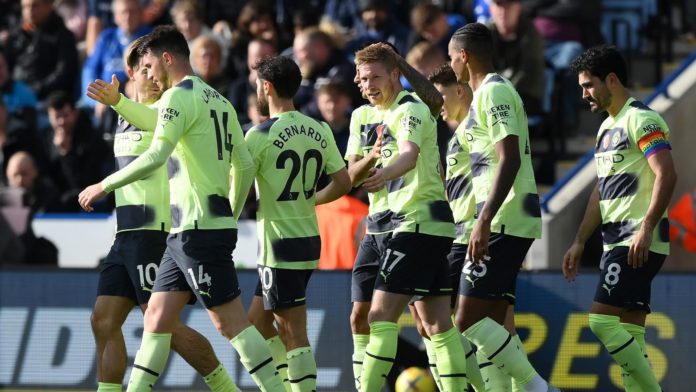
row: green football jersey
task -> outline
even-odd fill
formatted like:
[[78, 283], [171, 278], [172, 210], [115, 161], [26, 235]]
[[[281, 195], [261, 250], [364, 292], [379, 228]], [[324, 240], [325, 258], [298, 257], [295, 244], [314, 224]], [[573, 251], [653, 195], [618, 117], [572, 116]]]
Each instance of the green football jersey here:
[[[648, 164], [648, 157], [657, 152], [671, 149], [669, 142], [669, 129], [660, 115], [639, 101], [630, 98], [618, 114], [614, 117], [609, 116], [600, 126], [595, 151], [595, 158], [597, 170], [604, 249], [609, 250], [617, 246], [630, 246], [634, 236], [640, 228], [651, 201], [655, 179], [655, 175]], [[669, 254], [669, 223], [666, 210], [654, 231], [650, 251], [662, 254]]]
[[[382, 111], [372, 105], [366, 104], [354, 110], [351, 116], [349, 138], [345, 156], [346, 161], [352, 156], [364, 157], [368, 155], [374, 146], [378, 135], [377, 129], [382, 123], [384, 115], [384, 111]], [[389, 209], [386, 188], [379, 191], [368, 193], [369, 205], [368, 215], [366, 221], [366, 233], [371, 234], [377, 234], [391, 232], [393, 229], [392, 213]], [[377, 168], [382, 167], [381, 159], [378, 159], [375, 165]]]
[[481, 210], [488, 198], [499, 162], [495, 149], [495, 144], [511, 134], [518, 137], [521, 164], [513, 185], [503, 203], [491, 223], [491, 232], [526, 238], [541, 238], [541, 211], [531, 159], [527, 118], [521, 98], [510, 81], [494, 73], [489, 73], [474, 94], [468, 116], [465, 121], [466, 138], [470, 148], [470, 157], [477, 214]]
[[[116, 232], [135, 230], [158, 230], [169, 231], [171, 226], [171, 217], [169, 209], [169, 188], [166, 168], [163, 166], [156, 169], [152, 174], [147, 177], [115, 190], [116, 212]], [[124, 168], [147, 150], [153, 139], [154, 132], [142, 130], [131, 124], [119, 116], [118, 125], [114, 137], [114, 153], [118, 170]]]
[[256, 187], [259, 204], [257, 215], [257, 228], [260, 245], [258, 265], [287, 269], [311, 269], [317, 267], [321, 251], [321, 243], [315, 209], [315, 195], [317, 183], [322, 172], [333, 174], [344, 168], [345, 164], [336, 144], [331, 130], [325, 123], [321, 123], [297, 111], [291, 111], [282, 113], [250, 129], [246, 136], [247, 143], [252, 155], [256, 169]]
[[450, 140], [448, 146], [446, 164], [446, 187], [447, 195], [453, 214], [455, 224], [456, 234], [455, 243], [464, 244], [468, 244], [469, 238], [474, 225], [474, 217], [476, 210], [476, 205], [472, 185], [472, 178], [468, 144], [466, 140], [465, 126], [466, 118], [457, 128]]
[[383, 139], [381, 152], [383, 165], [387, 166], [399, 157], [398, 141], [410, 141], [417, 145], [420, 150], [415, 168], [398, 178], [390, 180], [385, 185], [388, 195], [388, 205], [393, 214], [392, 219], [395, 225], [394, 232], [413, 232], [446, 237], [455, 237], [453, 216], [445, 195], [444, 185], [440, 175], [440, 167], [439, 152], [437, 144], [436, 123], [427, 106], [407, 92], [402, 90], [397, 96], [394, 102], [385, 112], [382, 127]]
[[[163, 162], [165, 153], [169, 156], [167, 171], [169, 180], [172, 233], [195, 229], [225, 229], [237, 227], [236, 218], [246, 196], [246, 191], [253, 178], [253, 163], [234, 109], [227, 99], [195, 76], [187, 76], [179, 83], [165, 92], [158, 103], [158, 115], [152, 147], [130, 164], [102, 181], [105, 191], [116, 189], [149, 175], [159, 162]], [[145, 117], [148, 111], [137, 105], [135, 109], [125, 103], [123, 97], [115, 108], [133, 123], [127, 112], [137, 118], [136, 111]], [[231, 174], [234, 174], [234, 186], [231, 187]], [[230, 197], [234, 198], [235, 208], [231, 204]]]

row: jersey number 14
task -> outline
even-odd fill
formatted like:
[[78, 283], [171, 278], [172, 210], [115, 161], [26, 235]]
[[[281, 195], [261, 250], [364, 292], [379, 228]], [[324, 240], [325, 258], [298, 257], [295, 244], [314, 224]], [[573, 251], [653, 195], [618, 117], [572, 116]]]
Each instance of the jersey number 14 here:
[[216, 134], [217, 150], [218, 156], [218, 160], [223, 160], [223, 149], [229, 153], [228, 161], [231, 162], [232, 152], [233, 148], [232, 139], [232, 135], [228, 133], [228, 122], [229, 112], [222, 112], [222, 133], [221, 131], [220, 122], [216, 110], [211, 110], [210, 115], [213, 120], [215, 128]]

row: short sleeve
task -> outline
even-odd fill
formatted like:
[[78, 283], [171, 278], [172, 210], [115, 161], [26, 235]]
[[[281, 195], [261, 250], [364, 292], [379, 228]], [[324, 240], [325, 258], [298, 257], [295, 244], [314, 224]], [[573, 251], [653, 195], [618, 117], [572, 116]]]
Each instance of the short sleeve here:
[[267, 134], [266, 134], [253, 128], [247, 132], [246, 136], [246, 140], [247, 146], [251, 154], [253, 162], [257, 172], [258, 172], [261, 165], [265, 158], [265, 151], [263, 147], [267, 138]]
[[364, 111], [361, 107], [352, 112], [349, 128], [349, 136], [345, 155], [345, 159], [348, 160], [350, 156], [363, 156], [362, 145], [361, 127], [364, 123]]
[[159, 103], [159, 110], [157, 124], [155, 132], [155, 138], [165, 140], [171, 144], [176, 145], [183, 135], [186, 125], [186, 119], [185, 114], [188, 109], [195, 106], [191, 104], [187, 106], [185, 100], [187, 94], [185, 90], [173, 88], [170, 94], [165, 93]]
[[481, 102], [480, 113], [481, 118], [485, 118], [486, 123], [489, 135], [493, 144], [498, 142], [511, 134], [519, 136], [521, 126], [518, 122], [518, 117], [516, 114], [516, 101], [513, 92], [509, 86], [501, 83], [494, 83]]
[[327, 123], [321, 123], [325, 131], [325, 136], [327, 140], [328, 144], [326, 151], [326, 164], [325, 169], [326, 173], [330, 175], [337, 172], [345, 167], [345, 162], [341, 156], [337, 146], [334, 138], [333, 133]]
[[399, 106], [399, 111], [398, 122], [396, 126], [395, 137], [397, 141], [409, 141], [414, 143], [420, 147], [426, 135], [429, 125], [432, 125], [431, 115], [427, 106], [421, 103], [407, 103]]
[[646, 158], [662, 150], [671, 150], [671, 146], [669, 143], [669, 130], [665, 122], [656, 112], [645, 110], [636, 110], [634, 115], [629, 122], [629, 136]]

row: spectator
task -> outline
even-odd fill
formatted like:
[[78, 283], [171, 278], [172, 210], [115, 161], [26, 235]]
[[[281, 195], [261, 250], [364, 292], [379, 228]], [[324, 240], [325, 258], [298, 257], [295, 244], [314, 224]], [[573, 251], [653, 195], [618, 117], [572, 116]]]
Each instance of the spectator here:
[[546, 62], [552, 66], [552, 71], [547, 74], [546, 82], [547, 86], [546, 90], [559, 90], [558, 86], [554, 89], [554, 83], [559, 83], [560, 89], [560, 94], [555, 96], [556, 100], [551, 103], [551, 94], [547, 95], [545, 106], [550, 109], [552, 107], [559, 108], [564, 128], [569, 128], [577, 123], [578, 102], [579, 90], [576, 77], [567, 72], [571, 61], [582, 53], [584, 47], [592, 47], [604, 42], [600, 29], [600, 21], [601, 5], [600, 0], [525, 0], [522, 4], [525, 12], [532, 17], [535, 26], [544, 40], [545, 47], [544, 52]]
[[425, 40], [437, 45], [446, 53], [448, 48], [449, 41], [454, 32], [466, 23], [465, 19], [459, 14], [448, 14], [440, 7], [428, 1], [425, 1], [415, 6], [411, 12], [411, 26], [414, 30], [411, 36], [411, 47], [419, 41]]
[[23, 263], [57, 265], [58, 259], [58, 252], [54, 244], [44, 238], [37, 238], [32, 229], [31, 222], [36, 212], [50, 212], [58, 199], [58, 193], [50, 180], [40, 177], [37, 166], [30, 154], [22, 151], [14, 154], [9, 160], [7, 171], [8, 184], [10, 188], [21, 189], [23, 193], [23, 206], [29, 208], [29, 213], [26, 219], [26, 223], [24, 232], [17, 233], [25, 251]]
[[[447, 61], [447, 56], [438, 45], [436, 45], [427, 41], [423, 41], [418, 43], [406, 54], [405, 59], [409, 65], [410, 65], [423, 75], [429, 75], [442, 64]], [[412, 89], [410, 84], [402, 75], [401, 79], [403, 87], [411, 91]]]
[[231, 86], [230, 78], [226, 74], [222, 72], [222, 47], [218, 40], [213, 35], [204, 35], [198, 37], [193, 41], [190, 54], [194, 71], [201, 79], [216, 90], [223, 95], [227, 94]]
[[21, 0], [22, 10], [22, 23], [14, 26], [10, 33], [5, 50], [8, 62], [13, 72], [13, 78], [27, 84], [42, 102], [54, 90], [74, 91], [78, 86], [79, 65], [75, 39], [73, 35], [65, 26], [62, 19], [53, 11], [52, 0]]
[[[58, 91], [50, 95], [47, 101], [50, 128], [43, 132], [46, 138], [46, 147], [48, 163], [48, 172], [57, 185], [61, 195], [61, 201], [63, 212], [78, 212], [80, 208], [76, 198], [79, 192], [87, 186], [98, 182], [105, 174], [108, 164], [114, 163], [113, 155], [94, 129], [87, 114], [77, 109], [70, 95], [64, 92]], [[109, 210], [107, 205], [103, 205], [101, 210]]]
[[352, 108], [349, 86], [336, 82], [330, 82], [320, 86], [317, 92], [317, 100], [318, 108], [322, 118], [331, 128], [337, 146], [342, 156], [345, 154], [349, 136], [349, 128]]
[[3, 157], [9, 158], [15, 153], [23, 150], [28, 151], [36, 157], [43, 158], [41, 154], [43, 150], [35, 131], [35, 129], [27, 125], [27, 123], [10, 114], [6, 108], [1, 98], [0, 101], [0, 164], [1, 174], [4, 175], [7, 164]]
[[29, 208], [32, 214], [39, 212], [55, 212], [60, 211], [59, 200], [59, 194], [55, 185], [49, 178], [40, 175], [37, 164], [31, 154], [25, 151], [19, 151], [12, 155], [8, 162], [6, 173], [9, 187], [14, 188], [21, 188], [24, 192], [24, 205]]
[[360, 0], [359, 3], [361, 19], [355, 27], [355, 38], [349, 42], [346, 48], [346, 52], [350, 54], [370, 44], [378, 42], [388, 42], [396, 49], [398, 53], [403, 54], [408, 51], [408, 43], [409, 31], [408, 27], [402, 24], [390, 11], [390, 1], [386, 0]]
[[494, 47], [492, 59], [495, 70], [513, 83], [523, 101], [527, 114], [531, 116], [543, 114], [542, 106], [545, 82], [544, 75], [545, 66], [543, 41], [532, 22], [522, 11], [522, 6], [519, 0], [493, 0], [490, 4], [490, 9], [493, 20], [488, 26], [492, 33]]
[[229, 69], [234, 69], [237, 75], [245, 75], [247, 70], [246, 49], [251, 40], [260, 38], [271, 42], [277, 48], [281, 47], [281, 39], [279, 30], [275, 22], [275, 15], [271, 6], [264, 0], [250, 0], [242, 9], [236, 24], [237, 30], [233, 32], [232, 49], [230, 56], [231, 63], [227, 65]]
[[350, 91], [352, 103], [356, 106], [362, 99], [358, 89], [352, 84], [355, 74], [355, 66], [349, 63], [341, 51], [335, 46], [333, 41], [327, 33], [315, 28], [310, 28], [297, 35], [293, 44], [293, 52], [302, 74], [303, 79], [300, 87], [295, 97], [295, 106], [302, 112], [310, 116], [319, 117], [315, 99], [315, 89], [321, 84], [331, 80], [343, 83], [350, 87]]
[[2, 92], [2, 98], [9, 114], [24, 118], [32, 117], [37, 106], [37, 99], [34, 93], [25, 83], [12, 79], [10, 75], [8, 65], [6, 61], [4, 53], [0, 50], [0, 92]]
[[[113, 13], [112, 0], [88, 0], [88, 16], [86, 38], [86, 52], [87, 56], [91, 56], [95, 49], [97, 40], [102, 31], [115, 26], [115, 19]], [[169, 21], [165, 19], [168, 0], [149, 0], [143, 2], [141, 16], [145, 24], [153, 25], [158, 24], [168, 23]]]
[[361, 192], [361, 188], [357, 188], [352, 192], [330, 203], [317, 206], [316, 211], [321, 240], [321, 251], [318, 269], [333, 270], [337, 269], [348, 270], [352, 269], [359, 245], [365, 232], [365, 221], [368, 211], [368, 205], [356, 197], [355, 193]]
[[[142, 9], [139, 0], [113, 0], [112, 9], [116, 27], [108, 28], [100, 33], [95, 49], [84, 65], [82, 76], [82, 85], [84, 90], [92, 82], [97, 79], [109, 81], [114, 73], [121, 84], [125, 84], [127, 77], [123, 64], [123, 54], [127, 46], [135, 39], [152, 31], [150, 26], [143, 24]], [[86, 106], [95, 107], [96, 103], [92, 100], [86, 99], [82, 101]], [[97, 117], [100, 117], [101, 112], [97, 111]]]
[[66, 26], [74, 35], [77, 41], [81, 41], [85, 38], [85, 34], [87, 25], [87, 4], [86, 0], [54, 0], [54, 8], [56, 12], [63, 20]]
[[242, 74], [244, 75], [233, 82], [227, 97], [236, 110], [240, 124], [244, 124], [249, 122], [250, 118], [247, 114], [249, 109], [247, 97], [251, 94], [256, 94], [256, 86], [257, 72], [253, 68], [257, 61], [263, 58], [277, 55], [277, 47], [270, 41], [262, 39], [253, 39], [249, 44], [247, 48], [247, 70]]
[[204, 12], [203, 5], [198, 0], [177, 0], [172, 7], [170, 12], [172, 20], [176, 27], [184, 36], [189, 44], [190, 49], [193, 42], [198, 36], [211, 34], [212, 30], [204, 23]]

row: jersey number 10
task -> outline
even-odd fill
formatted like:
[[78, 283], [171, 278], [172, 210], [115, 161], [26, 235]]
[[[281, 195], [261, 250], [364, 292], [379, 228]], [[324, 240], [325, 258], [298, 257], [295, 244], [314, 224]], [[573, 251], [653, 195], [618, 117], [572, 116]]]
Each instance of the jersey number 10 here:
[[[285, 169], [287, 160], [291, 161], [290, 173], [286, 183], [281, 193], [276, 201], [292, 201], [297, 200], [299, 196], [299, 192], [292, 192], [292, 186], [300, 171], [302, 171], [302, 186], [304, 195], [306, 199], [310, 199], [314, 195], [316, 187], [323, 165], [323, 159], [321, 153], [315, 149], [309, 149], [304, 154], [302, 159], [295, 150], [284, 150], [278, 156], [276, 163], [276, 169]], [[309, 182], [310, 187], [307, 190], [307, 168], [308, 162], [313, 159], [316, 164], [313, 182]]]

